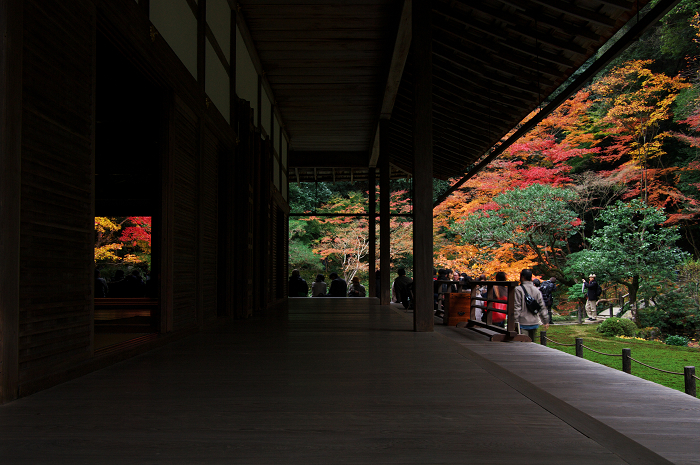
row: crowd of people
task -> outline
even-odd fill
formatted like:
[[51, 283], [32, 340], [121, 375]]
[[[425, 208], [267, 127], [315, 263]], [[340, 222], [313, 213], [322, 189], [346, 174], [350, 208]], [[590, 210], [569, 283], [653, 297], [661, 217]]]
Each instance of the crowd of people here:
[[[329, 274], [330, 286], [325, 282], [325, 276], [322, 274], [318, 274], [311, 287], [311, 297], [366, 297], [366, 288], [360, 283], [360, 279], [356, 276], [352, 278], [350, 286], [348, 286], [347, 282], [336, 273]], [[291, 297], [308, 297], [309, 291], [308, 283], [302, 278], [298, 269], [294, 269], [289, 279], [288, 294]]]
[[[543, 324], [546, 329], [552, 322], [552, 308], [557, 287], [555, 276], [543, 282], [533, 276], [532, 270], [525, 269], [520, 272], [520, 286], [515, 287], [514, 300], [514, 317], [523, 332], [534, 329]], [[441, 310], [445, 294], [455, 292], [467, 292], [476, 291], [472, 298], [477, 307], [483, 306], [488, 297], [488, 286], [477, 284], [488, 280], [484, 273], [473, 279], [468, 274], [448, 269], [433, 269], [434, 291], [434, 307], [436, 311]], [[311, 297], [366, 297], [367, 293], [358, 276], [353, 276], [350, 287], [336, 272], [329, 275], [330, 287], [326, 283], [324, 274], [318, 274], [311, 286]], [[406, 275], [406, 270], [402, 268], [397, 270], [397, 275], [392, 284], [391, 293], [391, 302], [400, 303], [407, 309], [412, 307], [413, 295], [413, 280]], [[492, 308], [498, 311], [491, 311], [491, 324], [505, 327], [509, 287], [494, 284], [492, 294]], [[595, 308], [601, 289], [595, 279], [595, 274], [590, 274], [589, 281], [583, 280], [582, 291], [587, 293], [586, 310], [590, 320], [595, 320]], [[299, 270], [294, 269], [289, 280], [289, 297], [307, 297], [309, 293], [309, 285], [301, 276]], [[488, 311], [477, 308], [475, 317], [486, 322]], [[376, 270], [376, 297], [380, 296], [380, 282], [381, 270]], [[507, 282], [506, 272], [497, 272], [494, 277], [494, 281]], [[528, 305], [540, 308], [533, 312]]]
[[148, 284], [149, 278], [147, 274], [145, 279], [143, 278], [140, 270], [136, 269], [132, 270], [130, 274], [126, 275], [123, 270], [116, 270], [113, 276], [108, 283], [106, 278], [102, 277], [100, 270], [95, 269], [95, 297], [100, 298], [134, 298], [145, 297], [148, 293]]

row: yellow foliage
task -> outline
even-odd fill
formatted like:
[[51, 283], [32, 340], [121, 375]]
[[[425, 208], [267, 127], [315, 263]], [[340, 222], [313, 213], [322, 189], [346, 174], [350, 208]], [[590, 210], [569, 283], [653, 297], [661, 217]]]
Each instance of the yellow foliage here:
[[122, 244], [112, 243], [100, 247], [96, 247], [94, 252], [95, 256], [95, 261], [99, 260], [114, 261], [114, 262], [119, 261], [119, 257], [118, 257], [115, 252], [122, 249]]
[[115, 223], [106, 217], [95, 217], [95, 230], [100, 234], [104, 234], [108, 232], [117, 231], [119, 230], [121, 226]]

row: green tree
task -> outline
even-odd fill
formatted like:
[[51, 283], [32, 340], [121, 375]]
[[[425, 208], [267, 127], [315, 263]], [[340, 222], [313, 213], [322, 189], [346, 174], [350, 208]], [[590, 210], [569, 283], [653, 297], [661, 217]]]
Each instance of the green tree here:
[[492, 202], [487, 204], [464, 221], [455, 225], [453, 229], [461, 234], [464, 242], [483, 247], [499, 248], [505, 242], [521, 248], [525, 254], [531, 255], [537, 264], [539, 273], [557, 277], [562, 282], [570, 282], [563, 270], [567, 257], [570, 252], [568, 242], [582, 222], [569, 205], [578, 197], [574, 191], [564, 188], [559, 188], [544, 184], [533, 184], [526, 188], [507, 191], [493, 198]]
[[601, 212], [600, 218], [605, 227], [596, 230], [590, 240], [590, 248], [569, 255], [568, 272], [572, 275], [581, 277], [595, 272], [600, 282], [612, 282], [625, 286], [629, 293], [633, 318], [637, 321], [637, 300], [640, 287], [647, 283], [671, 276], [678, 265], [687, 259], [687, 254], [675, 245], [680, 236], [677, 227], [662, 227], [667, 218], [663, 211], [645, 204], [637, 198], [627, 203], [619, 202]]

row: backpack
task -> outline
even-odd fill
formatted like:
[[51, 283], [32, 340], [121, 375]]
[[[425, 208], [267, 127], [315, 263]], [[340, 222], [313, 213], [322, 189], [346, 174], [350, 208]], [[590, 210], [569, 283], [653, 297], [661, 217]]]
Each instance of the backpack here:
[[551, 281], [546, 281], [541, 285], [540, 289], [541, 295], [542, 293], [543, 300], [547, 306], [551, 306], [553, 302], [553, 298], [552, 294], [554, 290], [554, 285]]
[[596, 291], [596, 298], [598, 298], [602, 295], [603, 291], [602, 287], [599, 285], [598, 284]]
[[525, 289], [524, 286], [521, 286], [522, 290], [523, 290], [525, 303], [527, 310], [536, 315], [538, 314], [541, 309], [541, 307], [537, 300], [531, 296], [529, 294]]

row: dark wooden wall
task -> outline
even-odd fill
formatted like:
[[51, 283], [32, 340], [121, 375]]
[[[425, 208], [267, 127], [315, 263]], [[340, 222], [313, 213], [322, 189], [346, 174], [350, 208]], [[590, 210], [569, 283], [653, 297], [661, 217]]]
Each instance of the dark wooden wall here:
[[19, 268], [20, 264], [19, 246], [20, 242], [21, 140], [22, 102], [22, 85], [23, 27], [22, 19], [23, 13], [22, 0], [1, 0], [0, 5], [0, 170], [2, 178], [0, 185], [0, 274], [0, 404], [16, 398], [18, 383]]
[[19, 323], [19, 376], [20, 390], [38, 379], [52, 375], [92, 356], [92, 280], [94, 247], [94, 138], [95, 8], [90, 1], [63, 2], [56, 0], [29, 0], [24, 2], [24, 33], [22, 143]]
[[183, 329], [197, 324], [197, 248], [198, 233], [197, 229], [198, 203], [198, 117], [183, 101], [176, 97], [174, 108], [172, 149], [174, 169], [173, 197], [174, 201], [173, 220], [173, 330]]
[[[0, 283], [5, 290], [17, 281], [15, 306], [3, 305], [0, 315], [0, 403], [65, 380], [95, 365], [93, 318], [94, 217], [95, 213], [95, 99], [98, 34], [115, 46], [164, 97], [155, 116], [159, 121], [160, 179], [152, 179], [162, 191], [153, 223], [160, 231], [154, 237], [160, 258], [154, 266], [160, 285], [160, 334], [185, 334], [225, 315], [243, 319], [263, 313], [269, 306], [283, 302], [286, 294], [288, 206], [272, 183], [272, 147], [252, 121], [249, 102], [236, 101], [234, 127], [209, 103], [201, 87], [160, 36], [150, 36], [148, 18], [135, 2], [126, 0], [29, 0], [12, 2], [23, 7], [23, 26], [21, 99], [15, 99], [16, 114], [21, 112], [21, 129], [16, 151], [4, 150], [0, 166], [7, 166], [20, 193], [0, 190], [4, 206], [16, 200], [18, 213], [1, 209], [2, 217], [15, 222], [2, 225], [1, 231], [19, 245], [18, 271], [12, 271], [11, 254], [0, 248], [7, 260], [0, 269]], [[3, 130], [11, 126], [5, 115], [13, 108], [6, 102], [3, 106]], [[12, 88], [3, 77], [0, 90], [5, 96]], [[9, 290], [2, 303], [13, 301]], [[12, 144], [6, 138], [3, 148]]]

